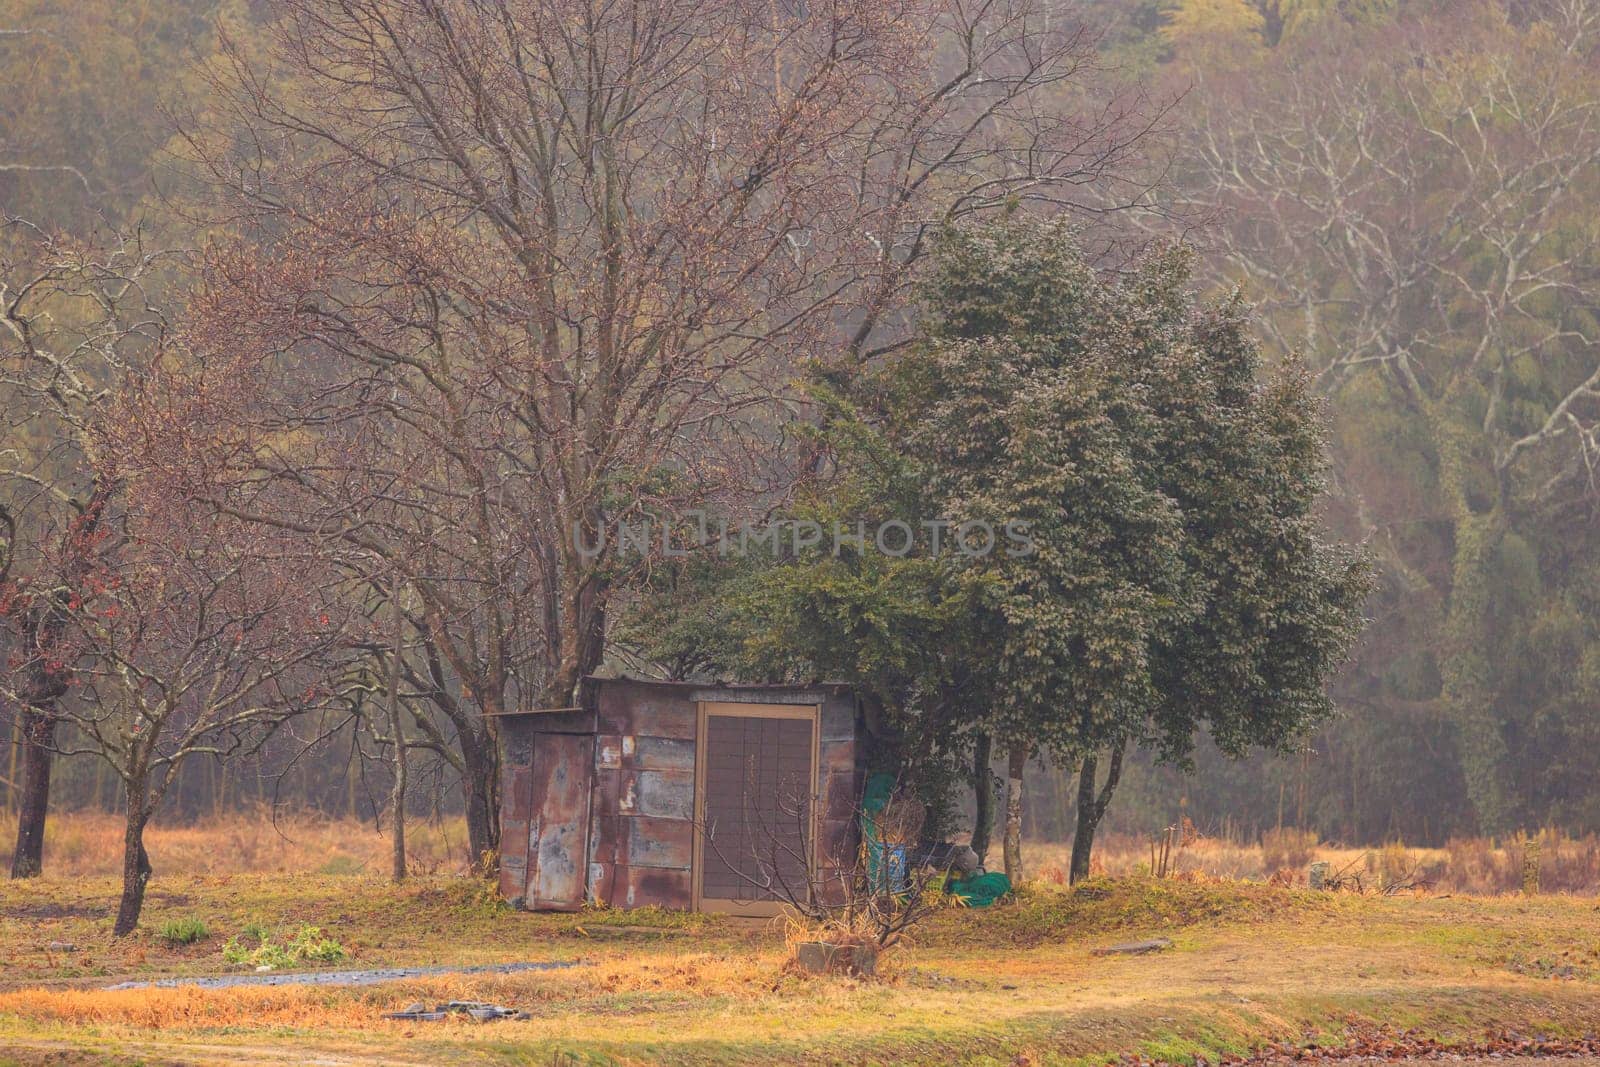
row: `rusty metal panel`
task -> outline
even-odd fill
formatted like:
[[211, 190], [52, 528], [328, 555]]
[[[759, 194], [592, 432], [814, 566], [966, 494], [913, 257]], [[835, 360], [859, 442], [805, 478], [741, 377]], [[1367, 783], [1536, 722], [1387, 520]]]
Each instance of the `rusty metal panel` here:
[[597, 716], [597, 731], [620, 733], [629, 729], [630, 719], [629, 687], [623, 682], [607, 679], [595, 679], [595, 704]]
[[503, 813], [506, 818], [525, 822], [531, 816], [532, 784], [532, 767], [507, 766], [503, 775], [503, 786], [502, 793]]
[[694, 776], [692, 772], [676, 771], [638, 771], [622, 773], [621, 789], [617, 805], [618, 814], [639, 815], [673, 819], [689, 820], [693, 819], [694, 791]]
[[629, 726], [624, 732], [640, 736], [664, 737], [692, 741], [696, 735], [697, 720], [695, 707], [693, 703], [681, 697], [670, 698], [651, 696], [640, 700], [632, 707]]
[[647, 736], [623, 737], [623, 756], [625, 765], [632, 769], [643, 770], [678, 770], [692, 773], [695, 765], [695, 743], [691, 740]]
[[528, 767], [531, 763], [531, 751], [532, 733], [520, 718], [510, 718], [500, 724], [501, 739], [505, 750], [505, 765], [512, 767]]
[[834, 697], [825, 701], [821, 708], [819, 718], [820, 735], [823, 741], [843, 740], [854, 741], [858, 733], [855, 701], [851, 698]]
[[626, 680], [605, 680], [600, 682], [597, 703], [599, 731], [609, 734], [664, 737], [693, 740], [696, 730], [696, 711], [687, 689], [658, 686]]
[[614, 905], [615, 865], [609, 862], [591, 862], [589, 869], [588, 899], [591, 903], [609, 906]]
[[598, 738], [597, 767], [633, 770], [673, 770], [694, 771], [694, 741], [630, 734], [614, 735], [605, 733]]
[[639, 817], [626, 817], [618, 820], [619, 832], [617, 860], [631, 867], [659, 867], [688, 869], [692, 862], [693, 840], [693, 824], [686, 820]]
[[820, 746], [819, 755], [819, 773], [824, 775], [833, 774], [851, 774], [855, 772], [856, 747], [854, 741], [823, 741]]
[[590, 796], [593, 777], [594, 737], [581, 735], [552, 734], [539, 737], [533, 751], [532, 784], [526, 899], [528, 908], [576, 909], [584, 902], [588, 864]]
[[595, 813], [592, 817], [589, 857], [591, 863], [614, 863], [618, 857], [619, 836], [622, 832], [619, 828], [619, 818], [615, 815]]
[[[501, 855], [519, 858], [526, 858], [527, 848], [529, 825], [528, 820], [502, 817], [501, 824]], [[522, 886], [517, 886], [517, 895], [521, 895]]]
[[831, 868], [842, 868], [854, 866], [859, 845], [856, 819], [828, 819], [819, 821], [818, 862], [821, 866]]
[[531, 715], [518, 717], [528, 730], [536, 734], [563, 733], [591, 734], [596, 732], [596, 717], [593, 711], [579, 710], [562, 712], [543, 712]]
[[824, 818], [834, 819], [848, 817], [858, 810], [861, 798], [856, 775], [852, 774], [831, 774], [824, 777], [822, 790]]
[[614, 906], [628, 909], [653, 905], [662, 907], [688, 909], [693, 907], [693, 900], [690, 873], [687, 869], [651, 868], [633, 868], [618, 865], [614, 873], [614, 881], [610, 903]]
[[595, 770], [593, 791], [592, 810], [595, 816], [613, 816], [620, 813], [620, 803], [626, 787], [624, 771], [602, 767]]
[[526, 875], [525, 859], [520, 856], [507, 856], [503, 855], [500, 860], [499, 877], [499, 887], [500, 895], [515, 906], [519, 906], [524, 898]]

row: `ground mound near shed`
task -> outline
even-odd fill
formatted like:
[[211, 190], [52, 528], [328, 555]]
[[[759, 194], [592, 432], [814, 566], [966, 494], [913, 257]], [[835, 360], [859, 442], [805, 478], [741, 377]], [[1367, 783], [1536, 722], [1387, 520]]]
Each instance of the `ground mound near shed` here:
[[1340, 896], [1246, 882], [1164, 879], [1092, 878], [1072, 888], [1033, 884], [1023, 887], [1012, 906], [981, 910], [953, 907], [931, 920], [919, 940], [931, 943], [984, 943], [1026, 946], [1101, 933], [1162, 933], [1202, 924], [1266, 922], [1299, 912], [1325, 914], [1344, 906]]

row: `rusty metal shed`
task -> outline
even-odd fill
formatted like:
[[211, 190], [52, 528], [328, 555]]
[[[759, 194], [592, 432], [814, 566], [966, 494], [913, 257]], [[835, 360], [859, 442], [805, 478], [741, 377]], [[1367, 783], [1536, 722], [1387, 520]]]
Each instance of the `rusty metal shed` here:
[[620, 678], [587, 679], [582, 708], [514, 713], [500, 718], [502, 761], [500, 890], [515, 905], [535, 910], [573, 910], [587, 902], [625, 908], [649, 905], [758, 915], [775, 913], [780, 905], [752, 876], [797, 856], [809, 856], [814, 882], [835, 887], [855, 863], [858, 840], [857, 812], [863, 778], [864, 732], [858, 702], [846, 686], [715, 685]]

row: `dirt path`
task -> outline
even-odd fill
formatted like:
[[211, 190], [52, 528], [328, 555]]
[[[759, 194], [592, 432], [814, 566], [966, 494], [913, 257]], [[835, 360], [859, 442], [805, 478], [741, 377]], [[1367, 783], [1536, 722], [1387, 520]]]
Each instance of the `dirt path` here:
[[505, 974], [562, 969], [579, 965], [576, 961], [543, 961], [461, 966], [441, 966], [306, 972], [180, 977], [122, 982], [104, 987], [108, 991], [153, 988], [195, 987], [211, 989], [256, 986], [316, 985], [325, 986], [364, 986], [419, 977], [449, 974]]

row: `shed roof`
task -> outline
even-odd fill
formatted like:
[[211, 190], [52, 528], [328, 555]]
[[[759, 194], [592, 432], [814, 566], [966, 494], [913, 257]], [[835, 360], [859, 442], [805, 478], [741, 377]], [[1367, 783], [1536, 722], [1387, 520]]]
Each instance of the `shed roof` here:
[[[664, 680], [626, 676], [609, 676], [591, 675], [584, 678], [585, 685], [622, 684], [687, 692], [691, 700], [712, 702], [787, 703], [815, 703], [823, 698], [849, 695], [852, 690], [848, 684], [828, 682], [803, 685], [764, 683], [743, 683]], [[580, 706], [575, 707], [507, 709], [498, 713], [501, 717], [527, 715], [555, 714], [589, 710]]]

